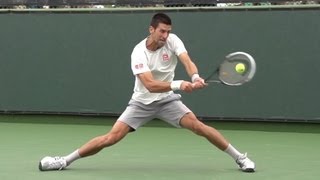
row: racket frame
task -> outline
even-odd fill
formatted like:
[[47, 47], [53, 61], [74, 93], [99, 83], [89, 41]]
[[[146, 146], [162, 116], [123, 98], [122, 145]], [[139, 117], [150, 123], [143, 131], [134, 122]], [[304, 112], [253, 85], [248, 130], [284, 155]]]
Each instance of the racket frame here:
[[[206, 83], [219, 83], [231, 86], [239, 86], [245, 83], [250, 81], [254, 76], [256, 71], [256, 64], [254, 59], [250, 54], [243, 52], [233, 52], [235, 53], [231, 53], [226, 56], [224, 61], [220, 64], [220, 66], [213, 71], [205, 80]], [[220, 69], [224, 62], [231, 62], [239, 60], [240, 59], [250, 65], [249, 66], [246, 78], [236, 83], [231, 83], [227, 82], [222, 79], [221, 78]], [[218, 75], [218, 78], [213, 80], [211, 78], [216, 75]]]

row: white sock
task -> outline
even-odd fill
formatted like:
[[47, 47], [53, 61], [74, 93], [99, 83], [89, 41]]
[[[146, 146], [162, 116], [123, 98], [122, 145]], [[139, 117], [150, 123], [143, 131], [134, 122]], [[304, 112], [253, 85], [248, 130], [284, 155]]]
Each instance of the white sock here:
[[76, 150], [70, 154], [66, 156], [62, 157], [66, 159], [68, 165], [69, 165], [74, 161], [82, 157], [79, 155], [78, 149]]
[[224, 151], [225, 152], [231, 156], [234, 160], [237, 160], [240, 155], [243, 155], [241, 153], [230, 144], [228, 146]]

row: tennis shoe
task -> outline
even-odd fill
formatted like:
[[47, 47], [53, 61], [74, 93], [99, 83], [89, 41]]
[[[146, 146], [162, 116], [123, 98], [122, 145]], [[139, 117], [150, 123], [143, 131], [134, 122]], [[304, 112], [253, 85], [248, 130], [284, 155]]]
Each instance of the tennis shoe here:
[[236, 161], [237, 165], [238, 164], [240, 169], [244, 172], [254, 172], [255, 170], [255, 163], [252, 161], [247, 157], [247, 153], [240, 155]]
[[42, 171], [56, 170], [60, 170], [64, 169], [67, 165], [67, 164], [66, 160], [62, 157], [51, 157], [47, 156], [43, 158], [39, 163], [39, 170]]

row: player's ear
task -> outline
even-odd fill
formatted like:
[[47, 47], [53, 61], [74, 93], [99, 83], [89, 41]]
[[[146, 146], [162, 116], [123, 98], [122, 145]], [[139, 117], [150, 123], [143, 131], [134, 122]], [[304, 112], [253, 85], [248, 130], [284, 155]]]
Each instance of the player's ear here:
[[153, 26], [149, 26], [149, 33], [152, 34], [155, 30]]

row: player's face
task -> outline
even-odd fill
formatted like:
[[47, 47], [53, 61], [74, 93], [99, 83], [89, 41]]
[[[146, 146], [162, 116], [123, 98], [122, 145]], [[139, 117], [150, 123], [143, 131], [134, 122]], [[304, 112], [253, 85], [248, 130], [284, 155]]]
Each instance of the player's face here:
[[170, 32], [171, 32], [171, 25], [167, 25], [162, 23], [158, 23], [160, 24], [155, 28], [151, 27], [150, 30], [150, 36], [152, 36], [152, 38], [155, 42], [156, 44], [157, 42], [158, 47], [160, 47], [164, 46], [165, 43], [168, 37]]

